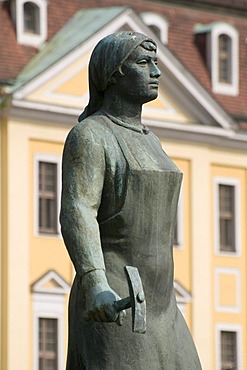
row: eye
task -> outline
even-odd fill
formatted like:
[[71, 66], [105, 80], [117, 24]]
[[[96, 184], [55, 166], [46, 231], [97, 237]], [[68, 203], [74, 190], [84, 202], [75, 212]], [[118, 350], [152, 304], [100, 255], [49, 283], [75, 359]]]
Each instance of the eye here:
[[148, 64], [146, 63], [148, 63], [146, 59], [142, 59], [138, 61], [137, 64], [140, 65], [144, 66]]

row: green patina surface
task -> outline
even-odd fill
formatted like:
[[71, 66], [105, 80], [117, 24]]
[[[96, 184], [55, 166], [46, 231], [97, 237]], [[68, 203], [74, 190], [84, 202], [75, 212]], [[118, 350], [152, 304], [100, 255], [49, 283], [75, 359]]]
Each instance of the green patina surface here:
[[108, 8], [83, 9], [75, 13], [75, 14], [67, 23], [50, 41], [46, 43], [40, 51], [24, 68], [18, 76], [14, 85], [8, 88], [8, 93], [13, 92], [30, 81], [55, 64], [72, 51], [79, 47], [94, 34], [101, 30], [101, 29], [126, 11], [127, 7], [110, 7]]

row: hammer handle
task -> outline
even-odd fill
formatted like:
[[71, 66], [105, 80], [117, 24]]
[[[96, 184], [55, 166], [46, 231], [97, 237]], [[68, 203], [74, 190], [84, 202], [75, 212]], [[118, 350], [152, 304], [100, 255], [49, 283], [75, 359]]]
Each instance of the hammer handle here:
[[126, 297], [126, 298], [116, 301], [114, 303], [117, 313], [118, 312], [122, 311], [131, 307], [131, 302], [130, 297]]

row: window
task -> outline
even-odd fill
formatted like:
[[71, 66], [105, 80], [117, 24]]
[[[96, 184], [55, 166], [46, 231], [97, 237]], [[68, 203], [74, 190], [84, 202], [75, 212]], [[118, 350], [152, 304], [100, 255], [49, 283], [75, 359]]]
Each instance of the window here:
[[40, 12], [39, 7], [35, 4], [31, 2], [28, 2], [24, 4], [24, 31], [36, 34], [40, 34]]
[[215, 23], [204, 25], [198, 24], [195, 28], [197, 43], [200, 52], [205, 59], [211, 74], [212, 90], [216, 94], [230, 95], [234, 96], [238, 95], [239, 85], [239, 36], [237, 31], [234, 27], [227, 23], [215, 22]]
[[237, 336], [236, 332], [230, 331], [221, 331], [220, 336], [221, 334], [221, 369], [224, 370], [237, 370]]
[[240, 325], [224, 324], [217, 324], [216, 329], [216, 370], [242, 370], [243, 366], [243, 362], [242, 358], [243, 356], [242, 341], [242, 331]]
[[177, 217], [175, 229], [174, 233], [173, 246], [177, 248], [181, 248], [183, 245], [183, 187], [182, 185], [180, 192], [177, 210]]
[[218, 50], [219, 56], [219, 67], [218, 65], [219, 71], [218, 70], [219, 78], [219, 82], [221, 82], [231, 84], [232, 82], [232, 64], [231, 51], [232, 47], [231, 46], [232, 42], [230, 37], [229, 36], [225, 34], [221, 34], [219, 37], [219, 52]]
[[57, 339], [58, 331], [58, 320], [49, 318], [39, 318], [39, 370], [58, 370], [58, 337]]
[[57, 191], [57, 164], [55, 163], [44, 162], [40, 161], [39, 164], [39, 233], [51, 233], [56, 234], [58, 230], [57, 217], [57, 200], [58, 196]]
[[144, 12], [140, 14], [140, 16], [143, 21], [153, 32], [160, 40], [163, 44], [167, 44], [168, 42], [168, 23], [166, 19], [158, 14], [153, 12]]
[[47, 37], [47, 0], [35, 0], [29, 1], [23, 0], [19, 0], [13, 3], [13, 11], [15, 15], [16, 25], [17, 42], [20, 44], [25, 45], [36, 47], [40, 47]]
[[59, 235], [59, 210], [60, 188], [60, 157], [51, 156], [47, 155], [37, 155], [35, 158], [35, 203], [35, 233], [39, 235]]
[[49, 271], [37, 281], [33, 284], [32, 289], [33, 319], [33, 336], [34, 340], [33, 355], [33, 370], [59, 370], [64, 368], [65, 358], [65, 306], [65, 295], [67, 295], [70, 289], [70, 287], [64, 279], [55, 271]]
[[220, 251], [227, 251], [234, 252], [236, 251], [235, 242], [235, 211], [234, 207], [235, 201], [235, 187], [231, 185], [219, 184], [219, 218], [220, 240]]
[[225, 177], [220, 178], [216, 177], [214, 180], [215, 186], [215, 249], [216, 253], [234, 254], [239, 255], [240, 249], [240, 189], [239, 191], [240, 185], [238, 179], [224, 178]]

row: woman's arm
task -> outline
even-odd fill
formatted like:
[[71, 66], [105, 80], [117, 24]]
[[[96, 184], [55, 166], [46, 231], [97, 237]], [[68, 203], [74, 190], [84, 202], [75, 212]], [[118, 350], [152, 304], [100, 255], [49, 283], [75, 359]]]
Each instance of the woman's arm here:
[[62, 194], [60, 218], [62, 234], [68, 251], [78, 276], [81, 280], [83, 289], [87, 302], [88, 313], [87, 318], [97, 321], [115, 321], [118, 316], [114, 308], [113, 302], [121, 298], [109, 287], [105, 274], [105, 267], [103, 254], [101, 246], [99, 227], [97, 220], [97, 213], [101, 202], [101, 198], [105, 177], [105, 170], [106, 166], [103, 139], [90, 126], [90, 122], [79, 124], [73, 128], [68, 137], [65, 144], [63, 156]]

